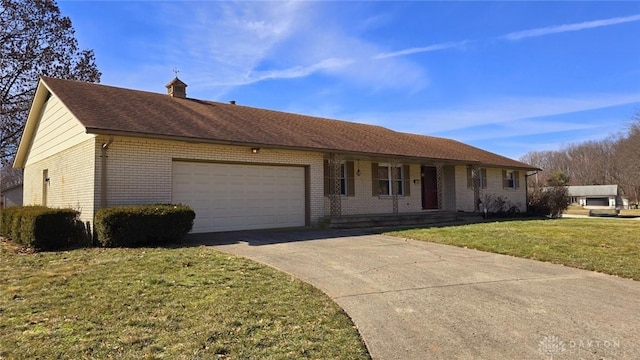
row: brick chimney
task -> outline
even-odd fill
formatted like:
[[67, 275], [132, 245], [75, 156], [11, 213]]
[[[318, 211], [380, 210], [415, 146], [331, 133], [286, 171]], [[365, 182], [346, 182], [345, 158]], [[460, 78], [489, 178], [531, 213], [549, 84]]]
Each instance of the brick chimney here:
[[167, 90], [167, 94], [170, 96], [178, 98], [186, 98], [186, 89], [187, 85], [183, 82], [176, 76], [173, 80], [166, 85]]

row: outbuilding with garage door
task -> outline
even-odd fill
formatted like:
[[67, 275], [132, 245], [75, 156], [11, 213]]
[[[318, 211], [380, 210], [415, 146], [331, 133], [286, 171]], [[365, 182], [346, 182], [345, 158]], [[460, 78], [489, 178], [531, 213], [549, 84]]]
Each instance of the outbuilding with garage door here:
[[622, 206], [622, 200], [618, 193], [618, 185], [591, 185], [589, 186], [567, 186], [571, 204], [582, 206], [586, 208], [614, 208], [617, 206]]

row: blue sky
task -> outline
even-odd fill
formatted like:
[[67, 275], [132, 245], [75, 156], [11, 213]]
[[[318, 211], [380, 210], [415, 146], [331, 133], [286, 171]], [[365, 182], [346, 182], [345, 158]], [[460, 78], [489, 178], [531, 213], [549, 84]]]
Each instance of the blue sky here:
[[623, 129], [640, 109], [640, 1], [484, 2], [299, 2], [59, 1], [62, 14], [71, 17], [81, 48], [94, 48], [104, 84], [165, 93], [164, 85], [174, 77], [173, 68], [187, 85], [188, 97], [218, 101], [236, 100], [238, 104], [379, 125], [400, 131], [452, 138], [516, 159], [530, 151], [555, 150], [572, 143], [602, 139]]

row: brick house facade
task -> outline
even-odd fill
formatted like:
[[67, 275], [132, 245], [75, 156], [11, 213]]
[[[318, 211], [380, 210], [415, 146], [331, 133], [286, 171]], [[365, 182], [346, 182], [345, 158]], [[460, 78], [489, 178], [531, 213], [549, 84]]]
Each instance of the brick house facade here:
[[478, 198], [484, 194], [501, 195], [524, 210], [526, 205], [526, 173], [535, 167], [451, 140], [396, 132], [379, 127], [185, 98], [186, 90], [173, 88], [176, 79], [168, 85], [169, 95], [164, 95], [43, 77], [39, 84], [14, 166], [24, 168], [24, 203], [74, 208], [80, 211], [82, 220], [91, 223], [98, 208], [118, 205], [185, 202], [196, 209], [194, 232], [218, 231], [289, 226], [316, 226], [323, 217], [361, 214], [412, 213], [426, 211], [478, 211]]

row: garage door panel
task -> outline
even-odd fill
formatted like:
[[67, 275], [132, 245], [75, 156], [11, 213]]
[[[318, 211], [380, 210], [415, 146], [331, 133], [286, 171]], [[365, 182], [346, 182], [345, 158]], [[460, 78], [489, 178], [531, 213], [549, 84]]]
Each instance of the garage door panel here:
[[190, 205], [196, 213], [193, 232], [207, 232], [282, 227], [305, 226], [305, 185], [304, 169], [300, 167], [223, 164], [179, 162], [173, 162], [173, 188], [172, 198], [173, 202]]
[[586, 205], [589, 206], [609, 206], [609, 199], [607, 198], [586, 198]]

